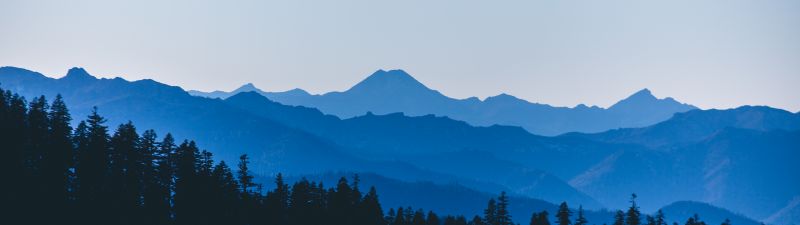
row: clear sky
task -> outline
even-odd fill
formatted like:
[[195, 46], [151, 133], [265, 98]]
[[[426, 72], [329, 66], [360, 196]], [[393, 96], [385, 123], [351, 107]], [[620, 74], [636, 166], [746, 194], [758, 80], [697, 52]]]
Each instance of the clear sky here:
[[162, 1], [1, 0], [0, 5], [0, 65], [24, 67], [54, 77], [63, 76], [69, 67], [80, 66], [101, 77], [119, 76], [130, 79], [150, 78], [187, 89], [210, 90], [231, 90], [249, 81], [268, 91], [280, 91], [298, 87], [316, 93], [346, 89], [377, 69], [404, 69], [430, 87], [456, 98], [492, 96], [501, 93], [508, 93], [530, 101], [566, 106], [582, 103], [606, 107], [640, 89], [649, 87], [659, 98], [668, 96], [705, 108], [729, 108], [744, 104], [765, 105], [796, 111], [800, 110], [800, 0], [671, 0], [667, 1], [617, 0], [480, 1], [462, 0], [368, 0], [204, 1], [198, 0]]

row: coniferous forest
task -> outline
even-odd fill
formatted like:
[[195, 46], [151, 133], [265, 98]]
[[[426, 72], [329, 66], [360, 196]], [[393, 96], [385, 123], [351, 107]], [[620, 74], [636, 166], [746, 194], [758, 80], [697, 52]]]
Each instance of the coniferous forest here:
[[[62, 98], [58, 95], [51, 103], [43, 96], [28, 101], [16, 94], [0, 89], [0, 143], [3, 155], [0, 159], [0, 172], [4, 181], [0, 188], [0, 224], [172, 224], [189, 225], [210, 224], [337, 225], [517, 225], [526, 218], [511, 218], [508, 210], [509, 200], [504, 191], [495, 199], [489, 199], [483, 215], [477, 215], [469, 219], [463, 216], [438, 215], [434, 212], [410, 207], [391, 208], [385, 211], [380, 204], [376, 188], [361, 191], [357, 175], [349, 181], [343, 177], [332, 187], [303, 179], [291, 185], [285, 183], [280, 173], [276, 177], [274, 190], [263, 190], [262, 185], [254, 182], [254, 174], [248, 169], [249, 157], [243, 154], [233, 165], [223, 161], [215, 162], [211, 153], [200, 149], [192, 140], [176, 141], [169, 133], [161, 137], [152, 130], [139, 131], [131, 122], [110, 127], [96, 109], [92, 114], [72, 127], [72, 118]], [[529, 225], [582, 225], [593, 224], [585, 218], [583, 209], [571, 210], [567, 203], [562, 203], [553, 215], [545, 211], [532, 213]], [[653, 216], [641, 215], [633, 194], [630, 209], [616, 212], [613, 225], [668, 225], [661, 210]], [[696, 214], [686, 220], [685, 225], [705, 225]], [[731, 225], [728, 220], [721, 225]]]

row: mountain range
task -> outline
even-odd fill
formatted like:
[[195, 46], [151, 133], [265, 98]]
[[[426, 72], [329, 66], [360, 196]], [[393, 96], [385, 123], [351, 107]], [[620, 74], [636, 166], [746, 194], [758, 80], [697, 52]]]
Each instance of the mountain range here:
[[[642, 91], [608, 109], [593, 109], [605, 112], [591, 115], [609, 115], [614, 107], [618, 113], [629, 109], [630, 120], [603, 116], [585, 120], [611, 120], [595, 124], [617, 124], [652, 119], [655, 113], [666, 117], [646, 124], [610, 127], [608, 131], [576, 134], [575, 129], [564, 129], [550, 134], [569, 133], [552, 137], [532, 134], [531, 129], [492, 122], [479, 126], [473, 122], [456, 120], [454, 116], [425, 111], [393, 111], [391, 103], [415, 105], [391, 98], [382, 100], [387, 108], [370, 108], [365, 105], [363, 113], [354, 112], [351, 117], [337, 117], [335, 113], [307, 106], [282, 104], [267, 93], [241, 91], [224, 99], [193, 96], [179, 88], [149, 80], [97, 79], [78, 67], [71, 69], [65, 77], [54, 79], [32, 71], [4, 66], [0, 71], [0, 87], [29, 97], [61, 93], [73, 111], [73, 118], [83, 118], [96, 105], [112, 126], [130, 120], [145, 129], [171, 130], [176, 137], [194, 139], [228, 162], [244, 152], [253, 155], [255, 170], [266, 177], [279, 171], [295, 176], [309, 176], [341, 171], [375, 174], [407, 185], [425, 181], [437, 186], [457, 183], [465, 188], [484, 193], [508, 192], [521, 198], [536, 198], [555, 203], [563, 201], [593, 209], [627, 207], [630, 193], [639, 193], [642, 209], [649, 213], [671, 203], [687, 200], [709, 203], [723, 208], [744, 216], [781, 225], [797, 223], [800, 169], [795, 161], [800, 157], [800, 114], [772, 108], [747, 106], [725, 110], [708, 110], [642, 107], [651, 103], [675, 102], [669, 98], [658, 100], [646, 91]], [[374, 85], [390, 90], [420, 89], [418, 83], [397, 75], [400, 71], [380, 71], [352, 89], [331, 96], [356, 96], [378, 90]], [[418, 92], [415, 98], [442, 95], [434, 92]], [[457, 100], [476, 101], [483, 105], [490, 100]], [[551, 108], [570, 111], [582, 108]], [[408, 201], [425, 201], [411, 196]], [[304, 96], [301, 91], [293, 91], [299, 96]], [[356, 97], [335, 97], [349, 100]], [[693, 107], [677, 102], [682, 107]]]
[[433, 115], [444, 116], [469, 123], [476, 126], [505, 125], [519, 126], [534, 134], [551, 136], [571, 132], [599, 132], [615, 128], [644, 127], [670, 118], [674, 113], [688, 111], [697, 108], [691, 105], [681, 103], [671, 98], [657, 99], [648, 89], [644, 89], [617, 103], [608, 108], [588, 107], [582, 104], [572, 108], [551, 106], [546, 104], [532, 103], [507, 94], [502, 94], [481, 100], [475, 97], [464, 99], [449, 98], [438, 91], [430, 89], [402, 70], [378, 70], [346, 91], [313, 95], [301, 89], [295, 89], [283, 92], [266, 92], [258, 89], [251, 82], [231, 92], [216, 91], [212, 92], [188, 91], [193, 95], [214, 98], [226, 98], [242, 92], [256, 92], [265, 96], [274, 101], [287, 105], [305, 106], [319, 109], [324, 113], [346, 118], [364, 115], [369, 112], [376, 114], [387, 114], [399, 112], [412, 116]]

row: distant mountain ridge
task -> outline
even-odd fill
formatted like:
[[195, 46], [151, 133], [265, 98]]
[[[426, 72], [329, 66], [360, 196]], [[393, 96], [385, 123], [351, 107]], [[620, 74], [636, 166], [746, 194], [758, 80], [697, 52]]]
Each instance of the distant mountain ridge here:
[[[535, 179], [515, 180], [505, 176], [503, 181], [490, 176], [470, 177], [453, 169], [443, 169], [433, 170], [398, 159], [388, 158], [370, 158], [352, 142], [355, 139], [332, 140], [327, 138], [345, 138], [341, 136], [321, 136], [308, 127], [301, 127], [288, 121], [316, 121], [321, 123], [336, 122], [338, 118], [324, 115], [315, 111], [300, 107], [287, 106], [272, 102], [260, 95], [254, 94], [259, 100], [255, 106], [266, 106], [276, 114], [290, 118], [268, 117], [245, 110], [222, 100], [191, 96], [179, 88], [158, 83], [151, 80], [129, 81], [120, 78], [110, 79], [96, 79], [80, 68], [72, 68], [65, 77], [54, 79], [32, 71], [3, 66], [0, 70], [0, 87], [16, 92], [30, 99], [35, 96], [44, 95], [51, 99], [57, 94], [62, 94], [70, 106], [76, 122], [86, 117], [95, 105], [107, 119], [111, 128], [130, 119], [142, 129], [169, 130], [179, 139], [190, 138], [207, 147], [220, 159], [231, 162], [240, 154], [247, 153], [252, 157], [254, 171], [260, 174], [270, 174], [280, 172], [288, 174], [309, 174], [334, 171], [372, 172], [400, 180], [426, 180], [434, 182], [459, 182], [476, 190], [493, 192], [503, 190], [528, 196], [538, 193], [552, 193], [546, 196], [538, 195], [552, 202], [566, 201], [583, 203], [588, 207], [598, 208], [602, 205], [571, 187], [563, 180], [539, 170], [515, 164], [515, 175], [526, 175]], [[377, 116], [370, 119], [384, 124], [404, 116]], [[462, 122], [441, 118], [447, 123], [457, 124], [463, 129], [469, 130], [476, 129]], [[355, 124], [341, 124], [354, 128], [367, 125]], [[486, 164], [475, 167], [488, 169], [494, 164]], [[387, 144], [373, 143], [369, 148], [382, 146]], [[359, 129], [371, 133], [367, 127]], [[326, 129], [328, 135], [335, 130]], [[522, 134], [530, 135], [517, 127]], [[424, 123], [416, 118], [406, 118]], [[503, 171], [491, 170], [496, 174]], [[494, 163], [504, 163], [498, 159]]]
[[[797, 198], [800, 187], [800, 169], [795, 161], [800, 157], [800, 126], [795, 122], [800, 115], [773, 108], [745, 106], [726, 110], [691, 110], [650, 126], [619, 129], [593, 134], [573, 133], [552, 137], [533, 135], [518, 127], [494, 126], [478, 127], [443, 116], [410, 116], [404, 113], [379, 114], [373, 113], [346, 119], [341, 119], [314, 108], [283, 105], [255, 92], [243, 92], [223, 100], [190, 96], [180, 88], [161, 84], [151, 80], [95, 79], [79, 68], [62, 79], [52, 79], [28, 70], [0, 67], [0, 86], [29, 97], [62, 93], [70, 106], [78, 104], [72, 116], [78, 120], [94, 105], [100, 106], [100, 112], [108, 117], [111, 126], [130, 119], [142, 128], [168, 128], [179, 137], [190, 137], [219, 154], [233, 156], [246, 152], [253, 155], [254, 166], [261, 174], [279, 171], [295, 174], [312, 174], [330, 171], [370, 172], [402, 181], [431, 181], [438, 183], [453, 181], [478, 191], [492, 193], [502, 190], [525, 196], [542, 196], [552, 203], [570, 197], [570, 206], [585, 196], [611, 209], [627, 208], [630, 193], [640, 194], [640, 207], [648, 213], [675, 201], [688, 200], [706, 202], [762, 221], [785, 225], [797, 223]], [[631, 100], [642, 99], [648, 99], [646, 91]]]
[[571, 132], [598, 132], [618, 128], [648, 126], [667, 119], [675, 113], [688, 111], [697, 108], [691, 105], [681, 103], [671, 98], [659, 99], [653, 96], [649, 89], [644, 89], [606, 109], [594, 106], [588, 107], [582, 104], [573, 108], [552, 106], [538, 103], [532, 103], [507, 94], [502, 94], [481, 100], [475, 97], [464, 99], [453, 99], [427, 87], [402, 70], [378, 70], [346, 91], [340, 92], [331, 92], [320, 95], [312, 95], [300, 89], [295, 89], [284, 92], [266, 92], [257, 88], [251, 82], [231, 92], [216, 91], [212, 92], [188, 91], [193, 95], [214, 98], [226, 98], [238, 93], [254, 91], [282, 104], [305, 106], [319, 109], [325, 113], [335, 115], [342, 118], [349, 118], [363, 115], [369, 112], [380, 115], [401, 112], [407, 115], [416, 116], [431, 114], [445, 116], [479, 126], [502, 125], [520, 126], [532, 133], [543, 135], [556, 135]]

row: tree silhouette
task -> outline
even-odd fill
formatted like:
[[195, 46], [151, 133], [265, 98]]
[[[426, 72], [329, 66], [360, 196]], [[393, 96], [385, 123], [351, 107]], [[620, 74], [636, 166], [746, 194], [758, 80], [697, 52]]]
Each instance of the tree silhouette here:
[[533, 213], [531, 217], [530, 225], [550, 225], [549, 218], [549, 213], [546, 211], [542, 211], [539, 213]]
[[617, 210], [614, 217], [614, 221], [613, 225], [625, 225], [625, 213], [621, 210]]
[[574, 224], [577, 225], [584, 225], [588, 224], [588, 220], [585, 218], [584, 211], [582, 207], [582, 205], [580, 205], [578, 211], [577, 217]]
[[635, 201], [637, 196], [636, 194], [632, 194], [631, 196], [631, 200], [630, 201], [631, 205], [628, 210], [626, 214], [626, 219], [625, 221], [627, 225], [640, 225], [641, 223], [641, 212], [640, 214], [639, 208]]
[[562, 202], [559, 206], [558, 211], [556, 215], [558, 225], [570, 225], [571, 223], [570, 218], [572, 214], [572, 213], [568, 206], [566, 202]]

